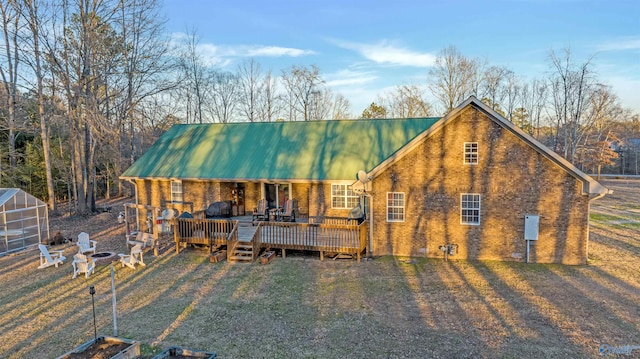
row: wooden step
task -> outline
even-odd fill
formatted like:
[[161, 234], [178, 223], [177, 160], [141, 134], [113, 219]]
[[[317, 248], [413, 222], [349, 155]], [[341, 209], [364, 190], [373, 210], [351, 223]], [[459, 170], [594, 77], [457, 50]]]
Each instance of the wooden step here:
[[236, 256], [234, 255], [230, 257], [229, 260], [238, 261], [252, 261], [252, 257], [242, 256]]
[[245, 254], [250, 255], [254, 252], [251, 250], [241, 250], [237, 249], [235, 250], [234, 251], [234, 255], [240, 255]]

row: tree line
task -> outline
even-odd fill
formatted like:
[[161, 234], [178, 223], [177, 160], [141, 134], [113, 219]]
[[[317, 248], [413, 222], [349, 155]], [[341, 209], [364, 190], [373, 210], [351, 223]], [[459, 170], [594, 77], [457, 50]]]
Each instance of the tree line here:
[[59, 201], [68, 201], [74, 213], [84, 214], [94, 211], [96, 198], [122, 194], [123, 186], [117, 177], [163, 133], [174, 124], [249, 121], [304, 121], [324, 119], [424, 117], [444, 115], [471, 95], [475, 95], [496, 111], [586, 171], [615, 170], [616, 156], [627, 153], [627, 164], [621, 170], [634, 171], [627, 138], [640, 137], [639, 116], [622, 107], [610, 87], [600, 83], [590, 60], [575, 62], [570, 51], [550, 52], [548, 60], [549, 70], [545, 78], [526, 80], [504, 66], [492, 66], [484, 59], [466, 57], [454, 47], [442, 49], [421, 83], [401, 84], [373, 99], [372, 104], [354, 116], [349, 99], [327, 86], [319, 67], [294, 65], [275, 74], [250, 57], [231, 70], [211, 65], [200, 53], [196, 30], [170, 39], [165, 31], [159, 0], [0, 0], [2, 34], [0, 60], [0, 187], [20, 187], [47, 201], [54, 212]]

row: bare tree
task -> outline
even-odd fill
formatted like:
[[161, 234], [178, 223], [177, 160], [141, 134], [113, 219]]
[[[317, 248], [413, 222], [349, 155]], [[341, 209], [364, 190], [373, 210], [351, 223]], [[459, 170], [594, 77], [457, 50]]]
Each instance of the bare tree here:
[[511, 72], [509, 69], [501, 66], [490, 66], [484, 73], [483, 89], [482, 100], [486, 103], [495, 111], [497, 106], [503, 102], [505, 93], [503, 89], [504, 82], [507, 74]]
[[333, 99], [333, 106], [331, 118], [334, 119], [348, 119], [352, 117], [350, 111], [351, 104], [348, 99], [338, 92]]
[[206, 102], [205, 97], [205, 90], [208, 85], [206, 82], [207, 76], [206, 72], [206, 67], [202, 58], [197, 49], [198, 41], [195, 30], [191, 30], [187, 34], [184, 45], [185, 47], [180, 55], [180, 64], [183, 72], [185, 99], [187, 103], [186, 119], [187, 123], [192, 122], [203, 123], [203, 106]]
[[612, 125], [624, 117], [624, 111], [618, 103], [618, 97], [612, 92], [610, 87], [602, 84], [595, 84], [589, 95], [589, 109], [586, 115], [588, 117], [587, 124], [588, 129], [582, 132], [581, 144], [579, 144], [577, 150], [580, 155], [580, 165], [595, 168], [599, 179], [602, 166], [614, 164], [613, 160], [617, 158], [617, 154], [611, 149], [611, 142], [619, 140], [616, 135], [612, 133]]
[[540, 131], [542, 115], [547, 99], [547, 85], [545, 81], [535, 79], [529, 83], [525, 83], [522, 89], [522, 106], [529, 115], [529, 120], [533, 128], [533, 135], [540, 141]]
[[383, 104], [387, 111], [386, 115], [396, 118], [428, 117], [431, 111], [429, 103], [426, 100], [425, 90], [417, 85], [414, 84], [398, 85], [392, 90], [386, 93], [384, 97], [379, 98], [378, 102]]
[[437, 57], [435, 62], [435, 66], [429, 71], [430, 80], [429, 87], [432, 93], [440, 102], [444, 109], [445, 113], [450, 111], [469, 96], [475, 93], [474, 91], [479, 87], [477, 83], [479, 65], [478, 60], [468, 58], [462, 55], [454, 46], [443, 49]]
[[216, 72], [214, 71], [210, 73], [212, 77], [211, 82], [210, 94], [207, 96], [210, 100], [207, 106], [212, 117], [214, 119], [221, 123], [227, 123], [233, 121], [235, 118], [236, 113], [235, 113], [240, 101], [239, 97], [240, 93], [238, 76], [230, 72]]
[[292, 67], [282, 72], [282, 78], [287, 94], [289, 113], [289, 119], [293, 121], [297, 120], [300, 116], [305, 121], [312, 120], [312, 105], [321, 91], [320, 87], [324, 82], [320, 75], [320, 72], [317, 66], [311, 64], [311, 68], [293, 65]]
[[263, 80], [263, 94], [258, 105], [258, 120], [265, 122], [270, 122], [276, 120], [278, 115], [282, 109], [282, 97], [278, 92], [276, 78], [272, 76], [271, 71], [267, 71]]
[[238, 79], [240, 87], [240, 94], [239, 92], [240, 102], [239, 106], [241, 112], [246, 120], [253, 122], [257, 121], [259, 117], [259, 110], [260, 104], [264, 95], [264, 90], [265, 84], [262, 77], [260, 64], [252, 58], [243, 62], [238, 69]]
[[508, 72], [505, 77], [504, 96], [504, 105], [503, 107], [505, 111], [506, 117], [509, 121], [514, 122], [513, 118], [514, 112], [521, 102], [522, 82], [516, 74], [512, 72]]
[[570, 49], [564, 49], [564, 57], [559, 57], [554, 51], [550, 52], [549, 59], [552, 70], [549, 80], [551, 92], [552, 110], [556, 123], [556, 135], [555, 148], [556, 152], [561, 152], [566, 159], [573, 162], [575, 158], [576, 149], [586, 124], [589, 104], [588, 97], [594, 82], [593, 74], [591, 68], [590, 59], [576, 66], [572, 61]]
[[22, 25], [20, 20], [22, 11], [21, 2], [14, 0], [2, 0], [0, 3], [0, 14], [2, 22], [4, 60], [0, 65], [0, 75], [2, 79], [3, 87], [6, 96], [6, 100], [3, 107], [7, 108], [6, 127], [8, 135], [8, 148], [9, 168], [14, 169], [17, 163], [16, 156], [16, 140], [18, 128], [17, 120], [18, 96], [18, 71], [20, 63], [19, 33]]
[[[49, 207], [52, 211], [56, 211], [56, 199], [52, 171], [49, 128], [49, 112], [45, 112], [44, 85], [44, 71], [43, 71], [40, 41], [41, 36], [47, 37], [47, 31], [43, 23], [46, 24], [46, 20], [51, 14], [49, 4], [41, 0], [24, 0], [24, 10], [22, 14], [27, 24], [29, 35], [26, 42], [29, 46], [27, 61], [32, 69], [36, 80], [35, 88], [37, 103], [37, 115], [40, 127], [40, 136], [42, 143], [42, 150], [43, 154], [48, 198], [47, 202]], [[46, 8], [43, 12], [40, 7], [43, 3]]]
[[[136, 119], [142, 102], [148, 98], [175, 87], [176, 83], [165, 74], [170, 70], [175, 69], [174, 64], [169, 61], [167, 56], [169, 49], [162, 33], [164, 22], [159, 13], [160, 3], [156, 0], [127, 0], [120, 8], [114, 23], [117, 28], [122, 43], [119, 49], [123, 60], [115, 64], [115, 75], [111, 85], [113, 96], [105, 97], [103, 113], [109, 118], [114, 117], [115, 121], [112, 131], [115, 142], [108, 143], [113, 146], [116, 157], [105, 157], [104, 160], [110, 162], [116, 173], [121, 173], [123, 165], [131, 165], [138, 157], [135, 137], [137, 132]], [[129, 159], [128, 163], [122, 163], [120, 156], [122, 152], [120, 141], [125, 137], [125, 124], [128, 124], [128, 133]], [[118, 185], [118, 194], [122, 193], [122, 187]]]

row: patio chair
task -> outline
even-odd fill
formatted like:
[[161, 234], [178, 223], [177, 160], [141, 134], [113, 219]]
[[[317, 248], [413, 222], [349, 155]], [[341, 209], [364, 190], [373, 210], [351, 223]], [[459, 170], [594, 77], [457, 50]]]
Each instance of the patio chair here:
[[260, 199], [258, 202], [258, 207], [254, 209], [252, 217], [253, 217], [253, 222], [263, 220], [261, 221], [268, 220], [268, 214], [267, 203], [266, 199]]
[[97, 241], [89, 239], [89, 234], [85, 232], [81, 232], [78, 236], [78, 240], [77, 244], [79, 247], [79, 252], [83, 254], [90, 252], [94, 253], [95, 254], [96, 253], [96, 249]]
[[295, 200], [291, 199], [286, 201], [285, 202], [283, 209], [277, 212], [277, 220], [280, 221], [286, 221], [295, 222]]
[[127, 246], [134, 246], [137, 244], [141, 244], [142, 248], [149, 247], [153, 246], [153, 240], [154, 242], [153, 234], [145, 232], [140, 231], [140, 232], [135, 233], [134, 238], [136, 239], [128, 239], [132, 237], [131, 236], [127, 236], [126, 242]]
[[67, 258], [62, 255], [63, 251], [61, 250], [55, 250], [49, 251], [47, 247], [42, 244], [37, 244], [40, 251], [40, 264], [38, 268], [39, 269], [45, 268], [53, 265], [57, 268], [59, 264], [63, 264], [63, 261]]
[[76, 278], [78, 274], [83, 273], [85, 274], [85, 278], [89, 277], [91, 273], [94, 273], [95, 267], [95, 263], [87, 258], [87, 257], [79, 251], [75, 256], [74, 254], [74, 259], [72, 263], [74, 272], [72, 278]]
[[127, 266], [135, 270], [135, 265], [138, 264], [145, 266], [145, 264], [143, 261], [142, 246], [141, 244], [137, 244], [131, 248], [130, 254], [119, 254], [122, 267]]

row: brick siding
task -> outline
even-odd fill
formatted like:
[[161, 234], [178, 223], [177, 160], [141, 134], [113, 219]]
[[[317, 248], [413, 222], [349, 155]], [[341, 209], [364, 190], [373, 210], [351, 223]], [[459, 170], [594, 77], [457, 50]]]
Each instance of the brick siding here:
[[[457, 117], [375, 178], [373, 182], [374, 198], [374, 236], [372, 248], [375, 255], [387, 255], [443, 257], [439, 247], [445, 244], [458, 244], [458, 254], [450, 258], [524, 261], [526, 256], [526, 242], [524, 238], [524, 215], [531, 214], [540, 215], [539, 240], [531, 246], [530, 262], [577, 264], [586, 263], [589, 196], [581, 194], [582, 183], [536, 151], [519, 138], [490, 119], [481, 111], [468, 107]], [[480, 225], [461, 225], [460, 197], [464, 193], [481, 194]], [[386, 221], [387, 192], [405, 192], [405, 221], [401, 223]], [[477, 142], [479, 146], [479, 163], [475, 165], [463, 164], [464, 142]]]

